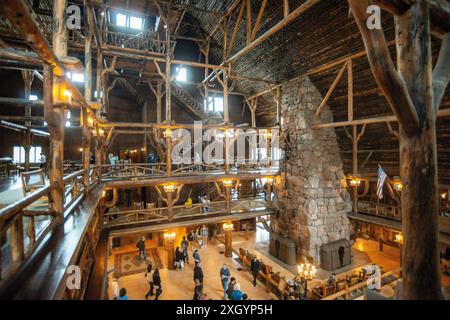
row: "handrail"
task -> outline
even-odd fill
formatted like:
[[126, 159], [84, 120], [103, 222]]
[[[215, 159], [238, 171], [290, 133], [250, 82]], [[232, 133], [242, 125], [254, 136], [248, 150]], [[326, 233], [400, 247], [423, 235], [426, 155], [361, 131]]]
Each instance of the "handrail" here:
[[[329, 296], [323, 298], [320, 300], [335, 300], [340, 297], [345, 296], [349, 296], [351, 292], [358, 290], [368, 285], [366, 281], [363, 281], [353, 286], [349, 287]], [[385, 273], [381, 276], [381, 280], [389, 276], [402, 272], [402, 267], [395, 269]]]
[[8, 205], [4, 208], [0, 210], [0, 224], [7, 220], [11, 218], [25, 208], [41, 198], [45, 195], [49, 193], [53, 188], [51, 185], [47, 185], [31, 193], [18, 201]]

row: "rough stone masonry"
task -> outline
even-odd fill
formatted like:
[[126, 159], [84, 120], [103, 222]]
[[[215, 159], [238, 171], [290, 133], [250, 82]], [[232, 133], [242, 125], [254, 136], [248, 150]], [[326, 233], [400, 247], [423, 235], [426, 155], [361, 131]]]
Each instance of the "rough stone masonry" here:
[[[282, 89], [281, 113], [283, 118], [282, 132], [289, 142], [284, 143], [281, 137], [280, 145], [284, 150], [286, 160], [281, 162], [282, 182], [275, 190], [279, 212], [272, 220], [272, 227], [274, 231], [283, 234], [297, 243], [298, 256], [310, 262], [320, 265], [320, 248], [323, 244], [342, 239], [349, 239], [351, 226], [346, 214], [351, 210], [351, 201], [350, 196], [345, 188], [345, 179], [342, 162], [334, 129], [313, 129], [312, 124], [322, 122], [333, 122], [332, 114], [327, 105], [323, 110], [319, 118], [315, 118], [315, 112], [322, 101], [322, 97], [311, 81], [306, 78], [285, 85]], [[285, 190], [285, 171], [287, 176], [287, 187]]]

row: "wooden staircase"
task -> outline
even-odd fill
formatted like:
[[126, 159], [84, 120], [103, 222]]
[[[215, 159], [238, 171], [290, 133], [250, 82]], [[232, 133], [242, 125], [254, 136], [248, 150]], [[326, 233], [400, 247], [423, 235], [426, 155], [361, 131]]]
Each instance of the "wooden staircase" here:
[[179, 82], [173, 81], [172, 84], [172, 95], [177, 98], [177, 100], [187, 107], [188, 111], [189, 111], [199, 118], [205, 123], [211, 120], [217, 121], [217, 123], [223, 122], [223, 119], [219, 113], [214, 114], [213, 116], [204, 111], [204, 105], [194, 98]]

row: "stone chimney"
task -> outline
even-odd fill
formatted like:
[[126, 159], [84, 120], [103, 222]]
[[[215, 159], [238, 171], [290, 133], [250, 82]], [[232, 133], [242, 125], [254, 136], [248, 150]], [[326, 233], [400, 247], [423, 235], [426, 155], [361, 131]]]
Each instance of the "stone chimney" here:
[[285, 153], [285, 160], [281, 161], [282, 181], [275, 189], [279, 212], [272, 220], [273, 230], [285, 235], [296, 242], [298, 247], [298, 258], [320, 265], [320, 247], [324, 244], [342, 239], [349, 239], [351, 227], [346, 213], [351, 211], [351, 199], [345, 187], [345, 179], [342, 162], [334, 129], [313, 129], [312, 125], [316, 123], [333, 121], [332, 114], [327, 105], [323, 110], [319, 118], [315, 118], [315, 113], [323, 98], [308, 77], [287, 84], [282, 89], [281, 113], [283, 118], [282, 133], [280, 144]]

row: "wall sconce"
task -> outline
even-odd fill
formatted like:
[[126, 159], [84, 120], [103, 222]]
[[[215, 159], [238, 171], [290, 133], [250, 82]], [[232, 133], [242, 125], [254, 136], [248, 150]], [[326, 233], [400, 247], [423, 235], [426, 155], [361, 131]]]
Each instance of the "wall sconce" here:
[[223, 183], [224, 187], [228, 187], [226, 188], [232, 187], [233, 183], [233, 181], [231, 180], [224, 180]]
[[79, 151], [82, 152], [83, 152], [83, 148], [79, 148]]
[[167, 241], [171, 241], [175, 240], [176, 236], [176, 233], [174, 232], [165, 232], [163, 236], [164, 236], [164, 237]]
[[170, 184], [165, 185], [163, 187], [165, 192], [167, 193], [171, 193], [175, 192], [176, 188], [177, 188], [176, 185]]
[[234, 229], [234, 225], [231, 223], [224, 223], [223, 226], [223, 230], [226, 231], [233, 231]]
[[169, 128], [168, 128], [163, 132], [164, 138], [171, 138], [172, 134], [172, 130]]
[[266, 183], [270, 185], [272, 185], [274, 181], [274, 177], [266, 177]]
[[349, 182], [350, 186], [355, 187], [359, 187], [361, 183], [361, 180], [360, 179], [356, 177], [352, 177]]
[[395, 239], [394, 241], [400, 244], [403, 244], [404, 240], [403, 235], [402, 233], [399, 233], [395, 235]]
[[403, 188], [403, 186], [401, 182], [399, 181], [394, 182], [394, 186], [393, 184], [395, 190], [398, 190], [396, 191], [401, 192]]
[[94, 119], [90, 116], [88, 118], [88, 127], [93, 127], [94, 123]]
[[104, 130], [103, 129], [99, 129], [99, 136], [103, 136], [104, 134]]
[[441, 197], [444, 201], [446, 199], [447, 193], [443, 192], [445, 193], [441, 193]]
[[106, 193], [105, 189], [102, 193], [102, 197], [105, 198], [106, 197]]
[[270, 139], [271, 139], [272, 135], [270, 130], [268, 129], [266, 132], [265, 136], [267, 140]]

